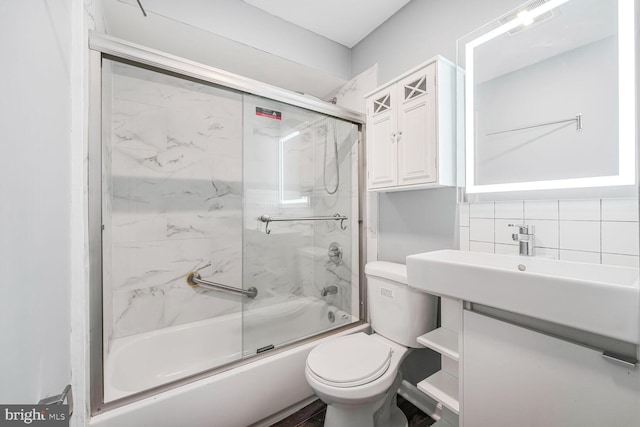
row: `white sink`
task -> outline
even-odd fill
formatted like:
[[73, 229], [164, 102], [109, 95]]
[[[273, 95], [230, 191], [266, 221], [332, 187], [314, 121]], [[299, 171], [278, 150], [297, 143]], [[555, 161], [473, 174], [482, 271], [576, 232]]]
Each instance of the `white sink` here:
[[538, 258], [490, 254], [451, 250], [445, 250], [407, 256], [407, 272], [409, 286], [434, 294], [477, 303], [541, 319], [633, 343], [640, 344], [640, 293], [637, 268], [622, 267], [551, 260]]

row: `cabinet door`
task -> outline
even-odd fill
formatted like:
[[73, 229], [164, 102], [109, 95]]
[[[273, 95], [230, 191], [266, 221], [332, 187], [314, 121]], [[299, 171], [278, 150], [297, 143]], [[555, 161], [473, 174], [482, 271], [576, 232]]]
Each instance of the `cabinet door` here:
[[433, 182], [437, 181], [437, 144], [436, 119], [435, 64], [431, 64], [424, 69], [409, 76], [398, 83], [399, 104], [398, 109], [398, 185], [420, 184]]
[[464, 427], [534, 427], [547, 426], [570, 427], [623, 427], [640, 426], [640, 367], [627, 367], [603, 359], [600, 352], [566, 341], [465, 310], [463, 317], [463, 385], [462, 406]]
[[395, 91], [390, 88], [369, 98], [367, 112], [368, 116], [367, 127], [367, 156], [368, 160], [367, 171], [369, 188], [382, 188], [396, 185], [397, 181], [396, 112], [394, 108], [395, 98]]

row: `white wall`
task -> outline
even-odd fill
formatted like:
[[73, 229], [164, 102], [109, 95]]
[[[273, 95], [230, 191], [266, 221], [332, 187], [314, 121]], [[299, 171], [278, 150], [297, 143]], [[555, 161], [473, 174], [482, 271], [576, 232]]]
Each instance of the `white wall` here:
[[422, 190], [382, 193], [378, 197], [379, 202], [378, 241], [378, 256], [380, 260], [403, 263], [408, 255], [436, 250], [457, 248], [458, 242], [457, 238], [456, 203], [456, 189], [442, 188], [440, 189]]
[[117, 0], [100, 0], [104, 13], [107, 33], [116, 37], [287, 89], [310, 94], [325, 99], [350, 78], [350, 49], [254, 8], [239, 0], [227, 0], [178, 2], [159, 0], [143, 2], [148, 16], [144, 17], [135, 1], [124, 3]]
[[352, 73], [357, 74], [377, 62], [379, 67], [380, 82], [386, 82], [405, 71], [438, 54], [455, 62], [456, 40], [524, 2], [524, 0], [495, 0], [487, 1], [459, 0], [413, 0], [352, 49]]
[[0, 158], [0, 236], [0, 335], [3, 344], [0, 353], [0, 403], [34, 403], [44, 397], [60, 393], [70, 381], [70, 365], [71, 199], [71, 87], [70, 76], [72, 0], [27, 1], [21, 0], [0, 1], [0, 55], [3, 59], [2, 70], [2, 96], [0, 100], [0, 133], [2, 137], [2, 154]]
[[[263, 51], [322, 71], [329, 74], [346, 79], [350, 78], [350, 49], [338, 43], [254, 7], [243, 1], [233, 0], [183, 0], [179, 2], [172, 0], [144, 0], [142, 3], [147, 13], [152, 12], [202, 29]], [[134, 13], [140, 14], [136, 0], [117, 0], [134, 6]]]

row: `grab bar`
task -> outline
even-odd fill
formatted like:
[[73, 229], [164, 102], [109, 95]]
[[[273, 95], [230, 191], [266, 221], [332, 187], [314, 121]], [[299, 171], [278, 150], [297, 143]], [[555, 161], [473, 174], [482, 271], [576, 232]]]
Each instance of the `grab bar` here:
[[266, 223], [265, 230], [266, 235], [271, 233], [269, 226], [270, 222], [295, 221], [309, 221], [328, 220], [332, 220], [341, 221], [340, 226], [341, 230], [345, 230], [348, 228], [344, 225], [344, 221], [349, 219], [347, 217], [337, 213], [332, 216], [303, 217], [272, 217], [269, 215], [262, 215], [258, 218], [261, 222]]
[[251, 287], [246, 290], [214, 282], [201, 279], [201, 276], [196, 272], [190, 272], [186, 277], [187, 284], [192, 287], [201, 287], [205, 289], [225, 292], [233, 294], [245, 295], [249, 298], [255, 298], [257, 295], [257, 289], [255, 287]]
[[550, 125], [576, 121], [576, 131], [578, 132], [582, 131], [582, 114], [578, 113], [574, 118], [563, 120], [548, 122], [529, 126], [512, 129], [499, 131], [486, 134], [488, 136], [517, 131], [529, 129], [539, 127]]

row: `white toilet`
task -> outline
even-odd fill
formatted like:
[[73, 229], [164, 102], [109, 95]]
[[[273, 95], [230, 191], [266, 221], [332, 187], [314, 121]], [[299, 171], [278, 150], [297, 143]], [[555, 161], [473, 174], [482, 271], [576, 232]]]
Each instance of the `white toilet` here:
[[437, 297], [409, 288], [407, 282], [406, 265], [385, 262], [374, 262], [366, 265], [365, 272], [367, 279], [367, 301], [373, 334], [358, 333], [333, 339], [314, 348], [307, 357], [305, 376], [310, 386], [319, 398], [327, 404], [325, 427], [407, 427], [407, 419], [397, 406], [395, 396], [402, 380], [400, 364], [412, 349], [408, 347], [423, 348], [415, 339], [436, 327], [437, 315]]

